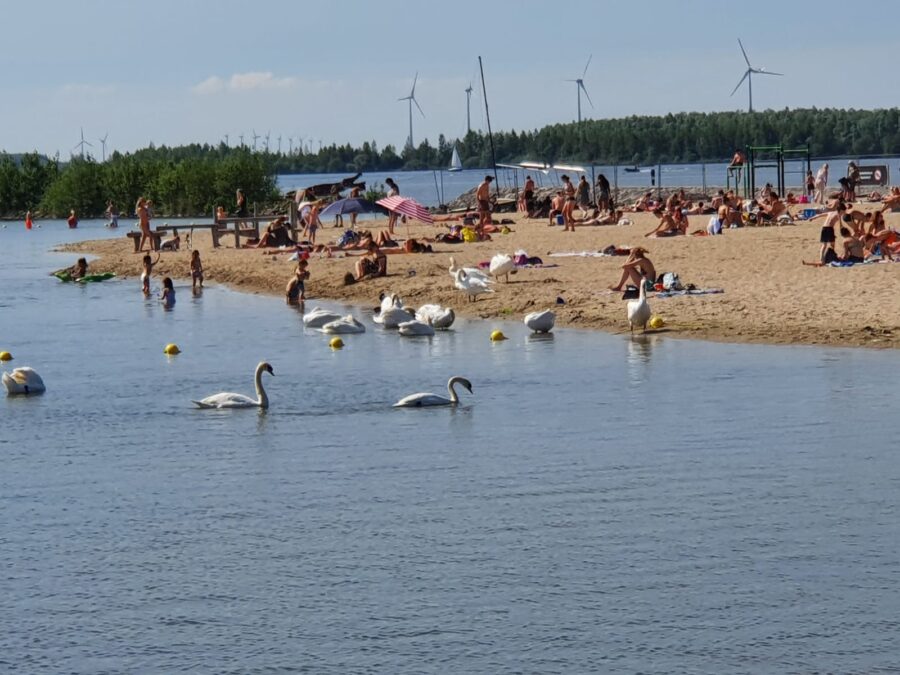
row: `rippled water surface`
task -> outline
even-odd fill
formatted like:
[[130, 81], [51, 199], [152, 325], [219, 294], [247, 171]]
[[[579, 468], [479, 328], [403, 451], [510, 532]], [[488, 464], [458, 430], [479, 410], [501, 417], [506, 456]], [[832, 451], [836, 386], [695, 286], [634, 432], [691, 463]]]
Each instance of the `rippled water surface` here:
[[[900, 469], [895, 428], [896, 352], [728, 345], [562, 330], [538, 340], [517, 323], [463, 322], [431, 339], [405, 339], [374, 326], [367, 310], [352, 310], [369, 328], [336, 353], [279, 299], [210, 288], [196, 298], [180, 283], [174, 312], [141, 297], [136, 279], [83, 286], [59, 284], [45, 272], [71, 263], [73, 256], [47, 253], [54, 242], [106, 234], [94, 222], [73, 233], [51, 224], [27, 234], [17, 225], [0, 231], [0, 347], [42, 373], [49, 391], [37, 399], [0, 399], [0, 672], [383, 672], [387, 673], [610, 672], [897, 672]], [[252, 368], [263, 357], [274, 365], [270, 411], [194, 411], [189, 400], [225, 389], [252, 393]], [[458, 409], [392, 410], [389, 404], [412, 391], [439, 391], [454, 373], [470, 377], [476, 391]], [[184, 352], [174, 359], [161, 354], [165, 343], [176, 341]], [[489, 343], [493, 328], [502, 328], [511, 340]]]

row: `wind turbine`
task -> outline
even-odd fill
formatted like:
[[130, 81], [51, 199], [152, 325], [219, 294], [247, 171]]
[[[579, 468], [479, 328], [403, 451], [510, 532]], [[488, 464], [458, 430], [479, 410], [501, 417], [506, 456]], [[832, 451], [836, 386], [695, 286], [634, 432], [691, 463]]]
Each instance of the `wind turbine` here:
[[239, 134], [240, 147], [244, 147], [244, 134]]
[[415, 98], [415, 88], [417, 80], [417, 74], [416, 72], [410, 94], [406, 97], [399, 98], [398, 101], [408, 101], [409, 109], [409, 126], [408, 147], [413, 148], [413, 117], [412, 108], [414, 102], [423, 118], [425, 117], [424, 113]]
[[465, 90], [467, 97], [467, 133], [471, 131], [470, 103], [473, 90], [471, 83], [469, 85]]
[[108, 132], [107, 132], [104, 137], [100, 138], [99, 141], [101, 142], [102, 148], [102, 161], [105, 162], [106, 146], [106, 142], [108, 138]]
[[289, 146], [289, 152], [288, 154], [289, 156], [293, 154], [293, 140], [294, 140], [293, 136], [289, 136], [288, 138]]
[[282, 137], [280, 134], [277, 138], [278, 146], [278, 155], [280, 156], [282, 152]]
[[226, 147], [229, 145], [229, 134], [225, 133], [227, 134], [224, 134], [224, 140]]
[[748, 109], [751, 114], [753, 112], [752, 101], [752, 74], [760, 74], [782, 76], [784, 74], [768, 71], [764, 68], [757, 69], [752, 67], [748, 57], [740, 39], [738, 39], [739, 45], [748, 68], [739, 82], [731, 93], [732, 97], [746, 79], [748, 83], [749, 107]]
[[267, 131], [267, 132], [264, 138], [265, 138], [265, 152], [268, 153], [269, 151], [270, 131]]
[[580, 125], [582, 119], [581, 110], [581, 93], [583, 91], [592, 108], [593, 108], [592, 102], [584, 85], [583, 80], [592, 58], [592, 54], [591, 53], [583, 71], [581, 78], [565, 80], [567, 81], [576, 83], [577, 99], [577, 120]]
[[253, 150], [255, 153], [256, 149], [257, 139], [261, 137], [257, 134], [256, 133], [254, 128], [252, 135], [253, 143]]
[[73, 149], [80, 149], [81, 158], [84, 159], [85, 156], [84, 151], [84, 146], [86, 145], [93, 148], [93, 145], [84, 139], [83, 126], [80, 130], [80, 134], [81, 140]]

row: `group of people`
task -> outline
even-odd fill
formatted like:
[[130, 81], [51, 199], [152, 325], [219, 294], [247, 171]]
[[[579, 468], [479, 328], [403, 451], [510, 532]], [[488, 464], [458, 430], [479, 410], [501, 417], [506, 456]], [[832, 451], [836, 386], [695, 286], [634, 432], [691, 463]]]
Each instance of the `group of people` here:
[[[824, 222], [820, 232], [820, 249], [819, 260], [811, 262], [803, 261], [805, 265], [817, 266], [828, 265], [832, 263], [861, 263], [874, 256], [893, 261], [895, 255], [900, 255], [900, 238], [897, 233], [886, 226], [882, 209], [866, 213], [856, 208], [838, 196], [830, 205], [829, 210], [815, 217], [824, 217]], [[836, 247], [837, 237], [836, 228], [842, 238], [840, 253]]]

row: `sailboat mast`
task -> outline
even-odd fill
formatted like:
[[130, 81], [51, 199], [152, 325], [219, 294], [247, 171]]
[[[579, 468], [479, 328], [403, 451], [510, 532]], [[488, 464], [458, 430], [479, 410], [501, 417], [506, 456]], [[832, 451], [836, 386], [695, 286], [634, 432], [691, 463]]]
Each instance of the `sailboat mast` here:
[[491, 156], [495, 187], [498, 199], [500, 196], [496, 162], [495, 149], [492, 135], [486, 91], [483, 69], [482, 59], [480, 55], [478, 58], [483, 92], [485, 107], [485, 112], [491, 151]]

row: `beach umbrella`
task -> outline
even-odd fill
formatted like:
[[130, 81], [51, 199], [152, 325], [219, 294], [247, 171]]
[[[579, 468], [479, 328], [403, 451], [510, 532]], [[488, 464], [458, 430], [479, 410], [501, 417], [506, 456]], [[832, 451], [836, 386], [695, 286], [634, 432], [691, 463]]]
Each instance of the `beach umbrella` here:
[[432, 224], [434, 221], [432, 215], [427, 208], [412, 199], [400, 196], [391, 196], [377, 201], [378, 204], [393, 212], [409, 217], [414, 218], [428, 224]]
[[320, 217], [328, 217], [353, 213], [364, 213], [383, 212], [383, 208], [368, 200], [360, 198], [346, 198], [337, 200], [333, 202], [320, 212]]

